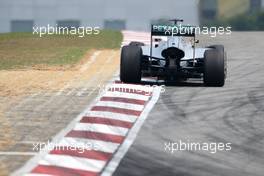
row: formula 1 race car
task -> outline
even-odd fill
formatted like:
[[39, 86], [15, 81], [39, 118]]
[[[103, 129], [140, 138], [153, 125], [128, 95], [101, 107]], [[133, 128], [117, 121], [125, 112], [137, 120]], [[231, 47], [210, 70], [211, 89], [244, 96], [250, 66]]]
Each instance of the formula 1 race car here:
[[203, 48], [197, 48], [195, 44], [199, 42], [195, 37], [195, 26], [184, 26], [180, 24], [184, 20], [178, 19], [173, 19], [173, 24], [169, 25], [152, 25], [151, 30], [150, 46], [146, 46], [140, 42], [132, 42], [128, 45], [122, 47], [121, 53], [120, 76], [121, 81], [125, 83], [140, 83], [142, 77], [157, 77], [158, 79], [162, 79], [166, 81], [184, 81], [190, 78], [203, 78], [203, 81], [206, 86], [217, 86], [221, 87], [225, 85], [226, 71], [226, 54], [223, 45], [214, 45]]

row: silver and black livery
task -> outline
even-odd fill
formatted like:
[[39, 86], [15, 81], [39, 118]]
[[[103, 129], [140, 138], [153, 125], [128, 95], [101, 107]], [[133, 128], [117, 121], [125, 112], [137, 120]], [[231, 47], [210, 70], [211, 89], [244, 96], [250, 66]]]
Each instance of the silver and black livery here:
[[174, 25], [152, 25], [151, 30], [150, 46], [147, 46], [139, 42], [132, 42], [128, 45], [122, 47], [121, 55], [120, 76], [121, 81], [127, 83], [139, 83], [142, 77], [156, 77], [159, 79], [163, 79], [166, 81], [182, 81], [191, 78], [203, 78], [204, 84], [207, 86], [224, 86], [226, 75], [226, 54], [223, 45], [214, 45], [203, 48], [196, 47], [196, 43], [200, 42], [196, 39], [194, 26], [185, 26], [177, 23], [184, 21], [177, 19], [173, 19]]

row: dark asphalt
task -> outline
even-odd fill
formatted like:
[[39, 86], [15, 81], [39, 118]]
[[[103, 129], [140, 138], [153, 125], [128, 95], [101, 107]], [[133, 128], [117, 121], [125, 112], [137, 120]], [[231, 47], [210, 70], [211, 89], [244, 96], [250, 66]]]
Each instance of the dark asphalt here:
[[[264, 176], [264, 75], [264, 32], [243, 32], [241, 33], [234, 33], [230, 36], [223, 36], [215, 38], [204, 37], [200, 37], [200, 44], [210, 44], [221, 43], [225, 46], [228, 56], [228, 76], [225, 87], [221, 88], [204, 87], [200, 84], [188, 84], [181, 86], [166, 86], [166, 92], [162, 94], [158, 102], [141, 129], [134, 143], [122, 161], [113, 176], [144, 176], [148, 175], [155, 176], [213, 176], [217, 175], [230, 176]], [[231, 151], [219, 151], [214, 154], [207, 151], [175, 151], [172, 154], [165, 150], [165, 142], [177, 142], [181, 141], [216, 143], [231, 143]]]

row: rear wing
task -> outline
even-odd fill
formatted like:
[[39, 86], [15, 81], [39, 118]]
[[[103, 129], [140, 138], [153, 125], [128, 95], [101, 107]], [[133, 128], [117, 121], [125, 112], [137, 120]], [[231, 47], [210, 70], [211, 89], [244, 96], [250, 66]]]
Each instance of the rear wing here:
[[176, 25], [152, 25], [151, 28], [151, 36], [180, 36], [191, 37], [195, 37], [195, 28], [194, 26]]
[[[151, 25], [151, 36], [150, 53], [150, 58], [152, 62], [152, 54], [153, 40], [153, 36], [172, 36], [170, 37], [176, 36], [193, 37], [195, 42], [195, 26], [191, 26], [183, 25], [179, 24], [181, 25]], [[194, 46], [195, 48], [195, 44], [194, 42]], [[194, 52], [196, 51], [194, 50], [193, 50]], [[195, 53], [194, 54], [195, 56]]]

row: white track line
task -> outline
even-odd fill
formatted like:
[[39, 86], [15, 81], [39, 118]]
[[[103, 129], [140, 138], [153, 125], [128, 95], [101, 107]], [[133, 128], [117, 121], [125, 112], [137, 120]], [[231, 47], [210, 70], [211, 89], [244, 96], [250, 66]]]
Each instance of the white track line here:
[[[56, 96], [52, 96], [46, 101], [36, 108], [36, 111], [40, 111], [41, 109], [45, 107], [57, 98], [57, 96], [58, 96], [62, 95], [64, 91], [70, 87], [73, 82], [77, 79], [78, 75], [74, 75], [76, 76], [70, 81], [62, 88], [54, 95]], [[85, 66], [88, 67], [88, 65], [92, 64], [96, 59], [101, 52], [102, 51], [97, 51], [99, 52], [94, 52], [87, 64], [89, 64]], [[74, 89], [71, 90], [66, 93], [66, 96], [70, 96], [74, 90]], [[81, 72], [84, 72], [85, 71], [84, 67]]]
[[88, 70], [88, 69], [92, 63], [94, 63], [97, 57], [101, 52], [102, 51], [95, 51], [91, 57], [90, 57], [88, 62], [87, 62], [83, 65], [82, 66], [80, 69], [81, 72], [83, 72], [87, 70]]
[[[85, 68], [81, 68], [83, 73], [87, 68], [89, 63], [89, 65], [94, 62], [101, 53], [101, 51], [97, 51], [99, 52], [94, 52], [92, 56], [91, 55], [91, 60], [93, 61], [88, 61], [87, 66], [86, 64]], [[72, 82], [76, 80], [76, 77], [68, 83], [61, 89], [56, 93], [56, 96], [60, 96], [63, 92], [69, 88], [72, 83]]]
[[[84, 88], [79, 91], [79, 93], [78, 91], [76, 95], [78, 96], [82, 96], [83, 93], [88, 90], [89, 87], [88, 86], [92, 83], [97, 81], [98, 80], [98, 76], [95, 76], [91, 79], [90, 79], [84, 87]], [[111, 62], [115, 55], [113, 51], [109, 58], [106, 60], [106, 64], [107, 63]], [[103, 65], [103, 67], [102, 67], [97, 71], [97, 75], [99, 75], [105, 70], [105, 66], [107, 65]], [[94, 87], [91, 92], [89, 92], [88, 96], [89, 96], [99, 87]]]

